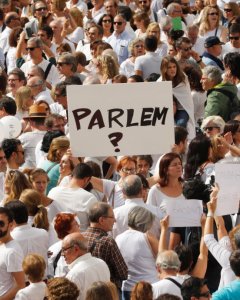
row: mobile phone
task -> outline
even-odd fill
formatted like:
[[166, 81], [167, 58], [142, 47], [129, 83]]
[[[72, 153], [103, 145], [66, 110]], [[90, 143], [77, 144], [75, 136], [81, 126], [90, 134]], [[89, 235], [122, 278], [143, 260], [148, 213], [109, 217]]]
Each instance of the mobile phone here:
[[31, 28], [25, 28], [26, 38], [29, 39], [33, 36], [33, 32], [32, 32]]

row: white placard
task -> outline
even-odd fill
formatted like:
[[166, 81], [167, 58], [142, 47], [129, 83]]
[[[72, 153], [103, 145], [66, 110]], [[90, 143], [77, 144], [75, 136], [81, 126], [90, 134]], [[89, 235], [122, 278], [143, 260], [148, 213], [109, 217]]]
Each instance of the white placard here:
[[219, 191], [217, 199], [217, 208], [215, 213], [217, 216], [221, 216], [231, 214], [237, 213], [239, 208], [240, 194], [240, 164], [234, 164], [228, 163], [224, 164], [218, 163], [215, 166], [215, 181], [219, 186]]
[[201, 226], [200, 219], [201, 221], [201, 216], [203, 212], [202, 201], [193, 199], [181, 200], [168, 199], [166, 202], [166, 211], [169, 216], [169, 227], [196, 227]]
[[149, 83], [119, 84], [99, 85], [71, 86], [67, 86], [68, 112], [71, 148], [74, 156], [99, 156], [122, 155], [147, 154], [156, 154], [169, 152], [174, 142], [173, 98], [172, 97], [172, 82], [151, 82]]

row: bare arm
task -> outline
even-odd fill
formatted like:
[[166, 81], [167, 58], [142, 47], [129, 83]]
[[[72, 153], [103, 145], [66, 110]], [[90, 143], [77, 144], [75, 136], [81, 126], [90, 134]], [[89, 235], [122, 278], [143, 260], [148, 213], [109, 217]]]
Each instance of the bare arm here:
[[224, 221], [223, 217], [219, 216], [217, 216], [213, 219], [215, 219], [216, 227], [217, 225], [217, 230], [218, 240], [221, 240], [223, 237], [228, 236], [227, 230], [226, 230]]
[[114, 156], [110, 156], [104, 161], [106, 162], [110, 165], [106, 175], [105, 178], [105, 179], [109, 179], [113, 174], [116, 170], [117, 166], [117, 162], [118, 163], [116, 158]]
[[158, 241], [151, 233], [148, 232], [147, 231], [146, 236], [151, 247], [152, 251], [154, 255], [154, 257], [156, 257], [158, 253], [158, 247], [159, 243]]
[[200, 253], [198, 257], [196, 265], [190, 273], [190, 275], [200, 278], [204, 278], [207, 269], [208, 257], [208, 249], [206, 246], [204, 242], [204, 230], [206, 219], [205, 215], [203, 215], [201, 220], [202, 234], [200, 244]]
[[24, 272], [13, 272], [11, 273], [14, 279], [14, 283], [12, 287], [8, 290], [8, 292], [4, 294], [4, 295], [0, 297], [0, 300], [10, 300], [14, 299], [15, 296], [18, 291], [19, 290], [25, 287], [25, 283]]
[[167, 241], [167, 237], [169, 222], [169, 216], [166, 216], [161, 220], [160, 221], [161, 232], [160, 237], [158, 249], [158, 252], [162, 252], [163, 251], [168, 250]]
[[153, 176], [152, 176], [148, 178], [146, 178], [148, 182], [150, 188], [154, 185], [159, 182], [159, 175], [155, 175]]
[[20, 35], [19, 42], [17, 43], [16, 52], [16, 59], [20, 58], [22, 57], [22, 53], [25, 46], [25, 40], [26, 36], [24, 31], [22, 31]]

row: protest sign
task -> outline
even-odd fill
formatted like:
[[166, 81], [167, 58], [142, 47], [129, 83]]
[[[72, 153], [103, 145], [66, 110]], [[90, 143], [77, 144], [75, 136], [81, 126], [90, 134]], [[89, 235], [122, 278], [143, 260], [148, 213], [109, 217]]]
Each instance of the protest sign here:
[[200, 200], [193, 200], [195, 199], [187, 200], [181, 200], [167, 199], [166, 204], [166, 211], [168, 216], [169, 214], [169, 227], [192, 227], [201, 226], [200, 219], [201, 221], [201, 216], [203, 212], [202, 201]]
[[219, 186], [219, 192], [217, 198], [217, 208], [215, 213], [217, 216], [221, 216], [231, 214], [237, 213], [239, 208], [240, 195], [239, 191], [240, 183], [240, 169], [239, 164], [223, 163], [224, 164], [218, 163], [215, 166], [215, 181]]
[[170, 151], [171, 147], [174, 143], [173, 99], [172, 98], [172, 82], [152, 82], [150, 83], [118, 84], [100, 85], [72, 86], [67, 86], [68, 111], [70, 138], [71, 148], [74, 156], [99, 156], [122, 155], [145, 154], [158, 154]]

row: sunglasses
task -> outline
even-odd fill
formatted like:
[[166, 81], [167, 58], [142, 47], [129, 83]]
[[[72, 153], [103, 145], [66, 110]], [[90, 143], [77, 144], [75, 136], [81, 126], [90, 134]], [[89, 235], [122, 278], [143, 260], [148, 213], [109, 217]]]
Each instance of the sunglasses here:
[[192, 48], [193, 47], [190, 47], [186, 48], [181, 49], [185, 51], [186, 51], [186, 52], [191, 50]]
[[213, 13], [209, 13], [208, 15], [212, 16], [216, 15], [217, 16], [220, 14], [217, 12], [211, 12]]
[[210, 291], [207, 291], [207, 292], [199, 294], [198, 297], [208, 298], [211, 294]]
[[109, 19], [105, 19], [107, 20], [102, 20], [103, 23], [111, 23], [113, 22]]
[[140, 0], [139, 3], [142, 4], [146, 4], [148, 2], [145, 0]]
[[124, 23], [120, 21], [118, 22], [116, 21], [115, 20], [114, 25], [118, 25], [120, 26]]
[[5, 225], [5, 222], [4, 221], [0, 221], [0, 226], [2, 229]]
[[231, 10], [233, 9], [224, 9], [224, 12], [228, 12], [228, 13], [233, 11]]
[[229, 35], [229, 39], [232, 40], [239, 40], [240, 39], [239, 35], [238, 37], [230, 36]]
[[36, 49], [37, 48], [39, 47], [26, 47], [27, 52], [28, 51], [32, 51]]
[[57, 62], [57, 66], [69, 65], [69, 63], [65, 62]]
[[39, 7], [41, 8], [36, 8], [35, 11], [43, 11], [47, 10], [47, 7]]
[[208, 127], [204, 127], [203, 130], [205, 131], [209, 130], [207, 131], [212, 131], [214, 129], [219, 129], [219, 127], [215, 126], [210, 126]]
[[138, 48], [144, 48], [144, 45], [136, 45], [133, 47]]

